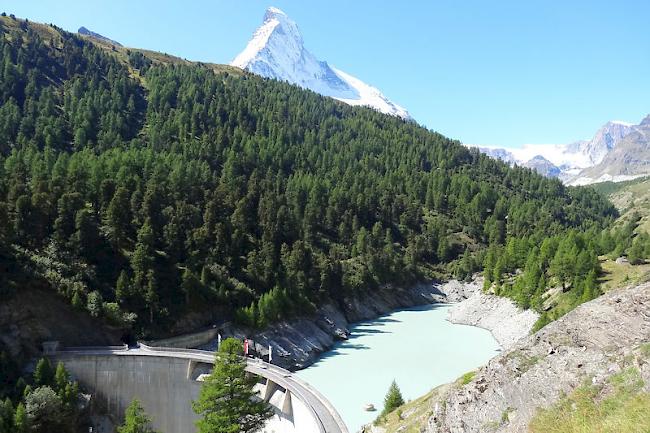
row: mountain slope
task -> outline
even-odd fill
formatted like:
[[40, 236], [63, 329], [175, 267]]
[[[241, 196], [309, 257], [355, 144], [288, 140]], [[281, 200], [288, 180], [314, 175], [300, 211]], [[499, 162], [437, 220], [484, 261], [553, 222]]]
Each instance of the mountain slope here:
[[634, 130], [633, 124], [619, 121], [609, 121], [599, 129], [591, 140], [585, 141], [578, 141], [567, 146], [567, 152], [581, 154], [585, 156], [589, 165], [594, 165], [599, 164], [608, 153], [624, 138]]
[[302, 36], [295, 22], [279, 9], [271, 7], [266, 10], [263, 23], [255, 32], [247, 46], [230, 64], [265, 77], [286, 81], [314, 91], [323, 95], [332, 97], [351, 105], [371, 106], [381, 112], [404, 118], [410, 117], [405, 109], [391, 102], [377, 89], [352, 76], [330, 66], [327, 62], [319, 60], [305, 48]]
[[604, 195], [616, 206], [621, 215], [618, 219], [615, 224], [621, 226], [630, 221], [638, 219], [638, 226], [636, 233], [645, 233], [650, 234], [650, 177], [645, 176], [633, 180], [618, 182], [607, 182], [590, 185]]

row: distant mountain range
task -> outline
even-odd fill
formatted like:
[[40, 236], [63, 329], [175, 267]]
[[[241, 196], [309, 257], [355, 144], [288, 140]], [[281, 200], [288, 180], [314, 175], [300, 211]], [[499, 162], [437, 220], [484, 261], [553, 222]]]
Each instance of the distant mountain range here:
[[312, 53], [305, 48], [303, 39], [296, 23], [278, 8], [270, 7], [266, 11], [262, 25], [254, 33], [246, 47], [230, 64], [265, 77], [286, 81], [352, 105], [368, 106], [384, 113], [408, 119], [410, 115], [404, 108], [392, 102], [377, 89], [350, 75], [333, 67], [325, 61], [318, 60]]
[[516, 164], [531, 168], [548, 177], [557, 177], [569, 185], [581, 185], [607, 181], [623, 181], [650, 174], [650, 115], [637, 125], [620, 121], [611, 121], [602, 126], [590, 140], [583, 140], [564, 145], [529, 145], [516, 149], [510, 149], [486, 147], [479, 147], [480, 151], [493, 157], [504, 161], [511, 165]]

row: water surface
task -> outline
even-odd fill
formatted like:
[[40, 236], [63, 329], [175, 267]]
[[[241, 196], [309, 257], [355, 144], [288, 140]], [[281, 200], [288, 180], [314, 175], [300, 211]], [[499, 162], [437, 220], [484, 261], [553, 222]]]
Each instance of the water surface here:
[[[474, 327], [452, 324], [445, 320], [450, 307], [445, 305], [431, 305], [398, 311], [374, 320], [360, 323], [352, 327], [349, 340], [337, 343], [333, 349], [322, 356], [318, 362], [297, 374], [314, 386], [336, 407], [346, 423], [351, 433], [359, 431], [361, 426], [372, 421], [382, 409], [384, 396], [394, 378], [401, 389], [405, 400], [417, 398], [438, 385], [453, 381], [463, 374], [484, 364], [498, 353], [499, 346], [489, 331]], [[363, 407], [369, 403], [374, 404], [378, 412], [366, 412]]]

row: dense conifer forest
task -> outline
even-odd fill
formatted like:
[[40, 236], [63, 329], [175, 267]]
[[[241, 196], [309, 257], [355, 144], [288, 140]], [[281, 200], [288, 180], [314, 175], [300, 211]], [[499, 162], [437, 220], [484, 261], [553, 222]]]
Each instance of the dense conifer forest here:
[[[180, 315], [212, 309], [256, 327], [311, 310], [326, 300], [339, 301], [375, 290], [406, 285], [433, 275], [454, 274], [463, 278], [486, 265], [488, 284], [496, 282], [497, 290], [518, 300], [523, 306], [539, 308], [539, 294], [552, 281], [575, 291], [576, 300], [597, 295], [593, 280], [598, 271], [597, 255], [602, 253], [601, 232], [617, 215], [613, 206], [591, 188], [569, 188], [524, 168], [510, 167], [418, 125], [362, 108], [354, 108], [287, 84], [242, 73], [219, 72], [209, 65], [165, 61], [163, 57], [99, 45], [57, 28], [4, 17], [0, 21], [0, 213], [1, 294], [5, 297], [35, 279], [89, 314], [144, 335], [167, 331]], [[524, 277], [511, 281], [506, 276], [522, 268]], [[569, 256], [578, 263], [571, 267], [562, 261]]]

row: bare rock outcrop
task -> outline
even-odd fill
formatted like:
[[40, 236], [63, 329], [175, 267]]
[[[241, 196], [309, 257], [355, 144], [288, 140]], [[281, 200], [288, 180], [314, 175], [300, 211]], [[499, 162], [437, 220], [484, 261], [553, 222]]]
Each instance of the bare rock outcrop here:
[[[569, 393], [584, 382], [603, 383], [609, 377], [625, 368], [631, 354], [641, 345], [650, 341], [650, 284], [644, 284], [608, 293], [579, 307], [536, 333], [521, 340], [509, 350], [494, 358], [484, 367], [479, 370], [473, 380], [464, 386], [453, 387], [439, 399], [432, 401], [432, 413], [426, 427], [426, 433], [526, 432], [528, 424], [538, 409], [549, 407], [565, 393]], [[650, 368], [646, 363], [637, 366], [648, 387]]]
[[18, 359], [25, 359], [38, 354], [43, 341], [52, 340], [60, 341], [61, 345], [108, 345], [120, 343], [121, 331], [117, 329], [108, 328], [91, 317], [87, 313], [78, 311], [47, 289], [40, 290], [32, 287], [22, 287], [15, 295], [3, 297], [0, 302], [0, 350], [5, 350], [12, 356]]
[[522, 310], [509, 298], [484, 293], [481, 289], [483, 285], [483, 277], [476, 276], [471, 282], [461, 282], [454, 280], [437, 285], [438, 290], [445, 295], [443, 301], [456, 303], [448, 312], [448, 320], [452, 323], [475, 326], [489, 330], [502, 348], [507, 350], [512, 347], [521, 339], [527, 336], [539, 317], [538, 313], [531, 309], [527, 310]]

